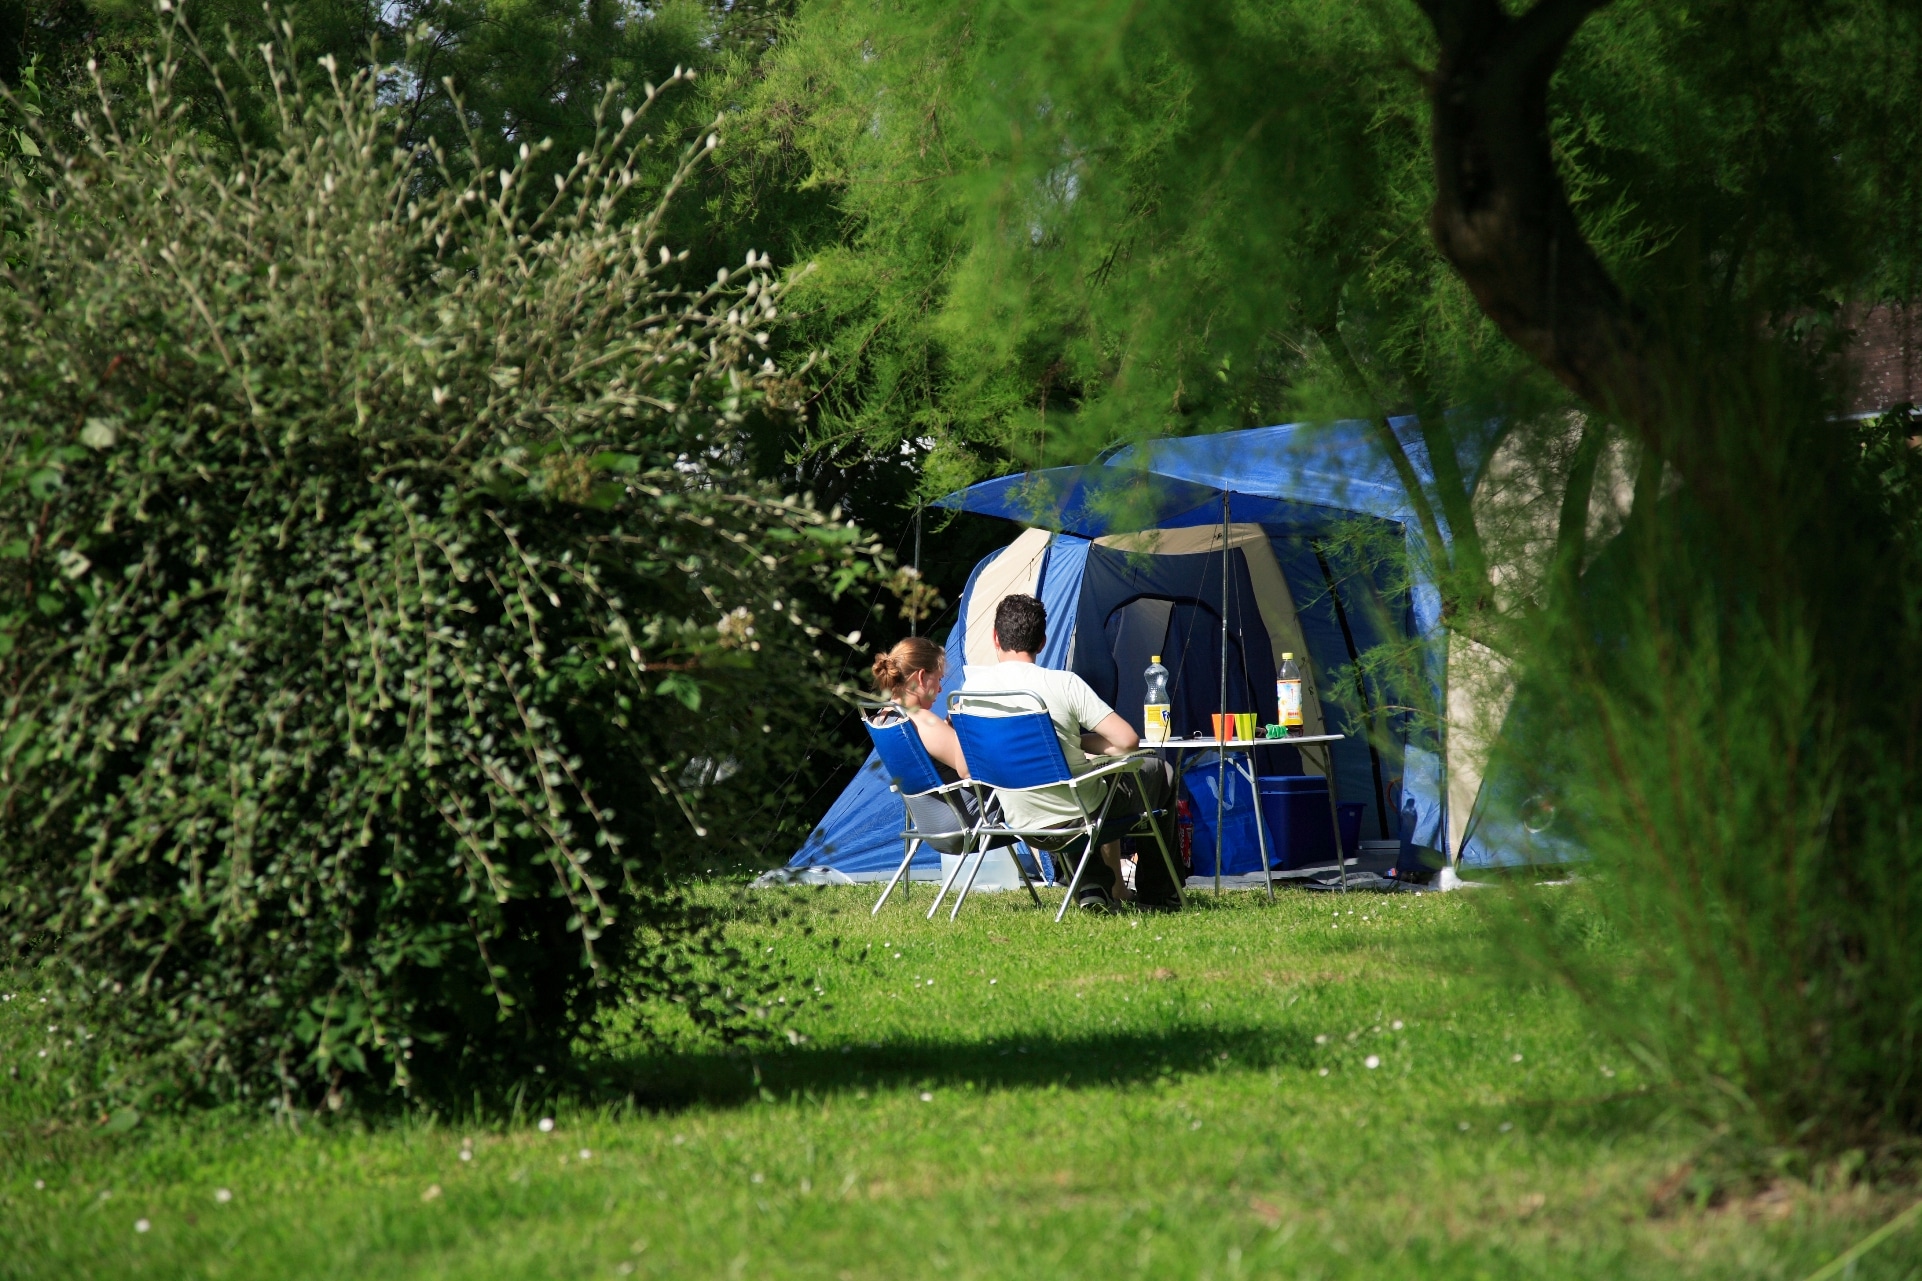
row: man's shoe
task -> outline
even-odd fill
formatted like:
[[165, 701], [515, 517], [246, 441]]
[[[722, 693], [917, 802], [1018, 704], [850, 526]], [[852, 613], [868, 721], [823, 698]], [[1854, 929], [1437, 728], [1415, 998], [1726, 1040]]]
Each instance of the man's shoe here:
[[1116, 910], [1115, 904], [1106, 889], [1098, 886], [1087, 886], [1077, 890], [1076, 905], [1084, 911], [1100, 914], [1109, 914]]

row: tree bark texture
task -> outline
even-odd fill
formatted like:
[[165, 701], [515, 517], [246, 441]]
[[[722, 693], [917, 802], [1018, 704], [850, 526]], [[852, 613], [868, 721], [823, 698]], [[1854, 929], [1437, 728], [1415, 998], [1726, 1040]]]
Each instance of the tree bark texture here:
[[1502, 332], [1568, 388], [1604, 413], [1631, 426], [1693, 481], [1686, 443], [1676, 437], [1674, 390], [1648, 319], [1622, 292], [1583, 234], [1554, 163], [1547, 111], [1548, 85], [1569, 42], [1585, 19], [1609, 0], [1541, 0], [1521, 16], [1511, 16], [1499, 0], [1418, 0], [1439, 39], [1440, 55], [1429, 81], [1437, 197], [1429, 218], [1434, 242]]

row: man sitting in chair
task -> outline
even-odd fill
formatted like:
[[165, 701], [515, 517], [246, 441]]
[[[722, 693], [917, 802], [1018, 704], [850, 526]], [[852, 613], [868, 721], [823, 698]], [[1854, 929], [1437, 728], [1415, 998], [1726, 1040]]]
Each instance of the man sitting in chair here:
[[[997, 607], [993, 630], [996, 665], [967, 667], [962, 691], [969, 693], [1029, 692], [1041, 697], [1055, 726], [1068, 768], [1077, 776], [1099, 765], [1088, 754], [1123, 754], [1139, 746], [1139, 733], [1073, 672], [1041, 668], [1034, 659], [1047, 640], [1045, 607], [1033, 596], [1016, 594], [1004, 598]], [[1152, 838], [1141, 842], [1133, 895], [1128, 894], [1120, 874], [1120, 842], [1109, 842], [1090, 863], [1076, 896], [1079, 907], [1106, 912], [1116, 900], [1135, 899], [1145, 906], [1172, 908], [1178, 904], [1177, 893]], [[1158, 825], [1171, 850], [1176, 838], [1165, 812], [1173, 808], [1174, 772], [1165, 762], [1151, 762], [1140, 774], [1120, 781], [1124, 793], [1115, 797], [1109, 813], [1114, 819], [1139, 814], [1146, 808], [1165, 811]], [[1000, 801], [1007, 819], [1018, 827], [1052, 827], [1076, 823], [1081, 813], [1066, 785], [1059, 787], [1001, 794]], [[1056, 852], [1071, 872], [1082, 851], [1077, 846]], [[1091, 809], [1102, 798], [1089, 798]]]

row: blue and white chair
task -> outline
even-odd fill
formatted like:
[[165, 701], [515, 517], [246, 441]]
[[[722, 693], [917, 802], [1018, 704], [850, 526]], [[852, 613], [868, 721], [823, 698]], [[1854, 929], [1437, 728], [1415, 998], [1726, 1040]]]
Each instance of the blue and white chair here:
[[[1185, 906], [1181, 877], [1160, 825], [1150, 820], [1164, 813], [1149, 808], [1138, 775], [1150, 764], [1159, 762], [1153, 751], [1131, 751], [1076, 776], [1069, 768], [1053, 721], [1039, 695], [1026, 691], [1001, 693], [961, 691], [948, 695], [948, 713], [975, 781], [1003, 794], [1066, 787], [1080, 812], [1079, 820], [1059, 827], [1032, 828], [984, 818], [980, 835], [1018, 838], [1034, 848], [1060, 850], [1079, 840], [1085, 845], [1071, 875], [1056, 922], [1065, 916], [1089, 862], [1101, 845], [1124, 836], [1137, 835], [1143, 825], [1152, 834], [1166, 864], [1179, 901]], [[1130, 777], [1142, 802], [1141, 813], [1108, 818], [1116, 796]]]
[[[988, 812], [983, 789], [966, 780], [944, 783], [913, 724], [896, 705], [887, 704], [864, 713], [864, 724], [891, 782], [891, 789], [902, 796], [905, 816], [903, 858], [870, 914], [877, 915], [897, 884], [901, 883], [921, 845], [960, 859], [944, 881], [928, 914], [930, 920], [972, 852], [976, 853], [975, 872], [988, 849], [1015, 844], [1015, 836], [978, 837]], [[1040, 900], [1017, 856], [1016, 865], [1038, 907]]]

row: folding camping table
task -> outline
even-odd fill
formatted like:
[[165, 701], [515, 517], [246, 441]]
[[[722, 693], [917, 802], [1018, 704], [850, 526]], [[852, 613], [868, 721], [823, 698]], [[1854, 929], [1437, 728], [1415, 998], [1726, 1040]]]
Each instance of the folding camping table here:
[[[1211, 738], [1172, 739], [1157, 743], [1143, 742], [1143, 746], [1152, 749], [1190, 750], [1217, 749], [1228, 755], [1242, 756], [1233, 765], [1250, 783], [1261, 861], [1269, 900], [1274, 900], [1272, 864], [1263, 816], [1254, 749], [1261, 746], [1322, 747], [1323, 763], [1327, 778], [1330, 812], [1342, 890], [1346, 892], [1346, 854], [1342, 844], [1331, 745], [1346, 738], [1343, 734], [1297, 736], [1280, 739], [1222, 740]], [[1214, 889], [1218, 896], [1222, 891], [1221, 874], [1225, 823], [1217, 821], [1215, 827]], [[1176, 768], [1177, 781], [1182, 776], [1178, 762]]]

